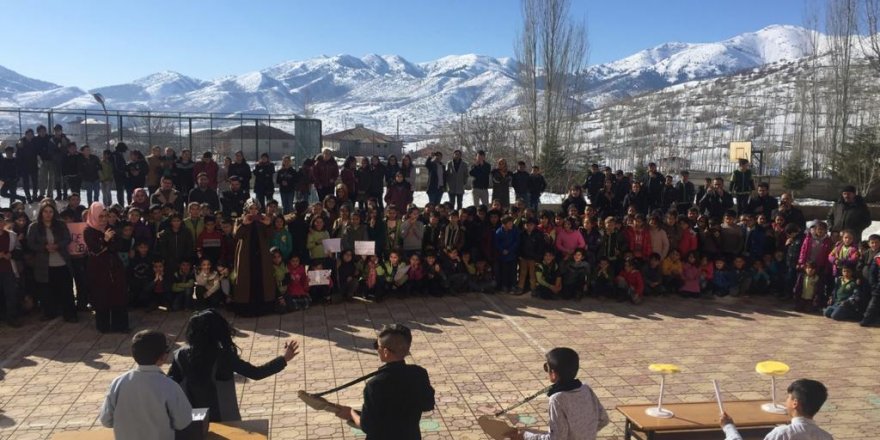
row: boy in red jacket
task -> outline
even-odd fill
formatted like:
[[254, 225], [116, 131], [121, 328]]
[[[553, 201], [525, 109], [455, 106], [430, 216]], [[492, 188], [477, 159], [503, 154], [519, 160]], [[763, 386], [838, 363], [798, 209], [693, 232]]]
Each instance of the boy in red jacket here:
[[632, 303], [637, 304], [642, 302], [644, 287], [644, 283], [634, 259], [630, 258], [625, 260], [623, 269], [616, 279], [616, 283], [621, 292], [625, 292], [624, 298], [628, 298]]

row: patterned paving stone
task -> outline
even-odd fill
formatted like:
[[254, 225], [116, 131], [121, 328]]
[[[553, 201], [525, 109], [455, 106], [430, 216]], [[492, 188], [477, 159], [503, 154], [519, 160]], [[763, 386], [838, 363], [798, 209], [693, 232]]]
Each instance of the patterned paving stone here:
[[[580, 377], [592, 387], [611, 415], [612, 423], [599, 434], [602, 439], [623, 439], [623, 418], [612, 409], [618, 404], [653, 402], [659, 389], [659, 377], [647, 371], [648, 363], [678, 363], [684, 371], [667, 380], [667, 402], [687, 402], [712, 400], [711, 378], [720, 381], [725, 399], [769, 399], [770, 382], [753, 371], [756, 362], [773, 358], [790, 364], [791, 372], [779, 382], [780, 393], [787, 381], [804, 376], [821, 380], [829, 387], [830, 397], [817, 420], [839, 439], [873, 438], [880, 427], [880, 378], [875, 371], [880, 362], [880, 331], [797, 313], [764, 298], [746, 298], [737, 303], [652, 297], [639, 306], [592, 300], [545, 302], [528, 297], [469, 295], [455, 297], [395, 299], [376, 304], [357, 302], [317, 307], [299, 313], [255, 319], [230, 317], [238, 331], [236, 339], [244, 358], [258, 364], [278, 355], [286, 338], [299, 340], [302, 352], [283, 373], [257, 382], [239, 378], [236, 384], [243, 417], [269, 419], [272, 439], [363, 439], [363, 435], [330, 414], [310, 410], [295, 396], [298, 390], [318, 391], [331, 388], [374, 370], [379, 366], [372, 344], [375, 333], [384, 323], [403, 322], [415, 330], [411, 361], [427, 367], [436, 391], [437, 408], [423, 416], [421, 426], [425, 440], [484, 439], [475, 418], [504, 408], [548, 385], [542, 367], [544, 349], [565, 345], [580, 351], [582, 362]], [[0, 439], [47, 439], [53, 432], [93, 427], [110, 380], [132, 367], [127, 336], [96, 334], [89, 318], [78, 324], [29, 322], [21, 329], [0, 328]], [[186, 313], [132, 313], [133, 327], [162, 329], [181, 345]], [[543, 396], [511, 413], [510, 421], [520, 426], [544, 428], [547, 422], [547, 399]], [[331, 400], [356, 407], [361, 403], [362, 385], [329, 396]]]

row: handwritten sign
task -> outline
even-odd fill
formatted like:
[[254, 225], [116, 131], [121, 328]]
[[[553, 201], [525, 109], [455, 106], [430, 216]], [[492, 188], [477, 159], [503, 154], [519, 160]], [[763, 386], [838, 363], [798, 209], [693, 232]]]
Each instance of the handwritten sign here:
[[355, 249], [355, 255], [370, 256], [375, 255], [375, 241], [354, 241]]
[[309, 283], [310, 286], [325, 285], [330, 285], [331, 270], [317, 270], [307, 272]]
[[323, 248], [326, 253], [341, 253], [341, 238], [332, 238], [330, 239], [326, 239], [322, 240]]
[[70, 255], [74, 256], [87, 255], [88, 249], [84, 240], [84, 232], [87, 225], [85, 222], [78, 222], [76, 223], [67, 223], [67, 224], [71, 238], [68, 248]]

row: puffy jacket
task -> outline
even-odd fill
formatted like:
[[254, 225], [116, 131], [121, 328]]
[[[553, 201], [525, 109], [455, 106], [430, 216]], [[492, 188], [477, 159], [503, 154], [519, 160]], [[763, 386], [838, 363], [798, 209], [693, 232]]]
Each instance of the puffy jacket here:
[[[509, 262], [514, 261], [518, 258], [517, 253], [519, 246], [520, 237], [519, 236], [519, 230], [515, 228], [506, 231], [502, 225], [496, 231], [494, 235], [494, 246], [497, 251], [498, 257], [501, 261]], [[506, 256], [504, 251], [507, 251]]]
[[858, 248], [854, 245], [844, 248], [843, 241], [836, 243], [836, 244], [828, 256], [828, 260], [833, 269], [833, 276], [835, 277], [839, 276], [842, 265], [850, 264], [854, 269], [859, 261], [860, 255]]
[[630, 271], [624, 271], [619, 272], [618, 278], [624, 280], [629, 287], [639, 296], [643, 295], [644, 288], [644, 284], [643, 279], [640, 272], [636, 270]]
[[[830, 265], [828, 256], [832, 248], [832, 243], [830, 237], [827, 236], [822, 238], [819, 252], [815, 262], [817, 274], [824, 275], [830, 271]], [[811, 249], [815, 240], [818, 239], [811, 234], [807, 234], [800, 248], [800, 253], [798, 261], [798, 265], [803, 265], [810, 260]]]

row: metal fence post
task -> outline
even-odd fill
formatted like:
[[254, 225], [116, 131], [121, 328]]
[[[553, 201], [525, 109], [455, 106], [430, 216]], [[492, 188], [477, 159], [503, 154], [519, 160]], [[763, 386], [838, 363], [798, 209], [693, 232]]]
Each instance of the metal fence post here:
[[80, 124], [84, 126], [83, 131], [84, 129], [84, 134], [85, 142], [83, 142], [87, 145], [89, 143], [88, 138], [88, 114], [84, 109], [83, 114], [84, 115], [83, 122]]
[[188, 118], [188, 122], [189, 128], [188, 127], [189, 133], [188, 135], [189, 141], [188, 143], [190, 151], [192, 151], [193, 147], [193, 141], [192, 122], [192, 117]]

